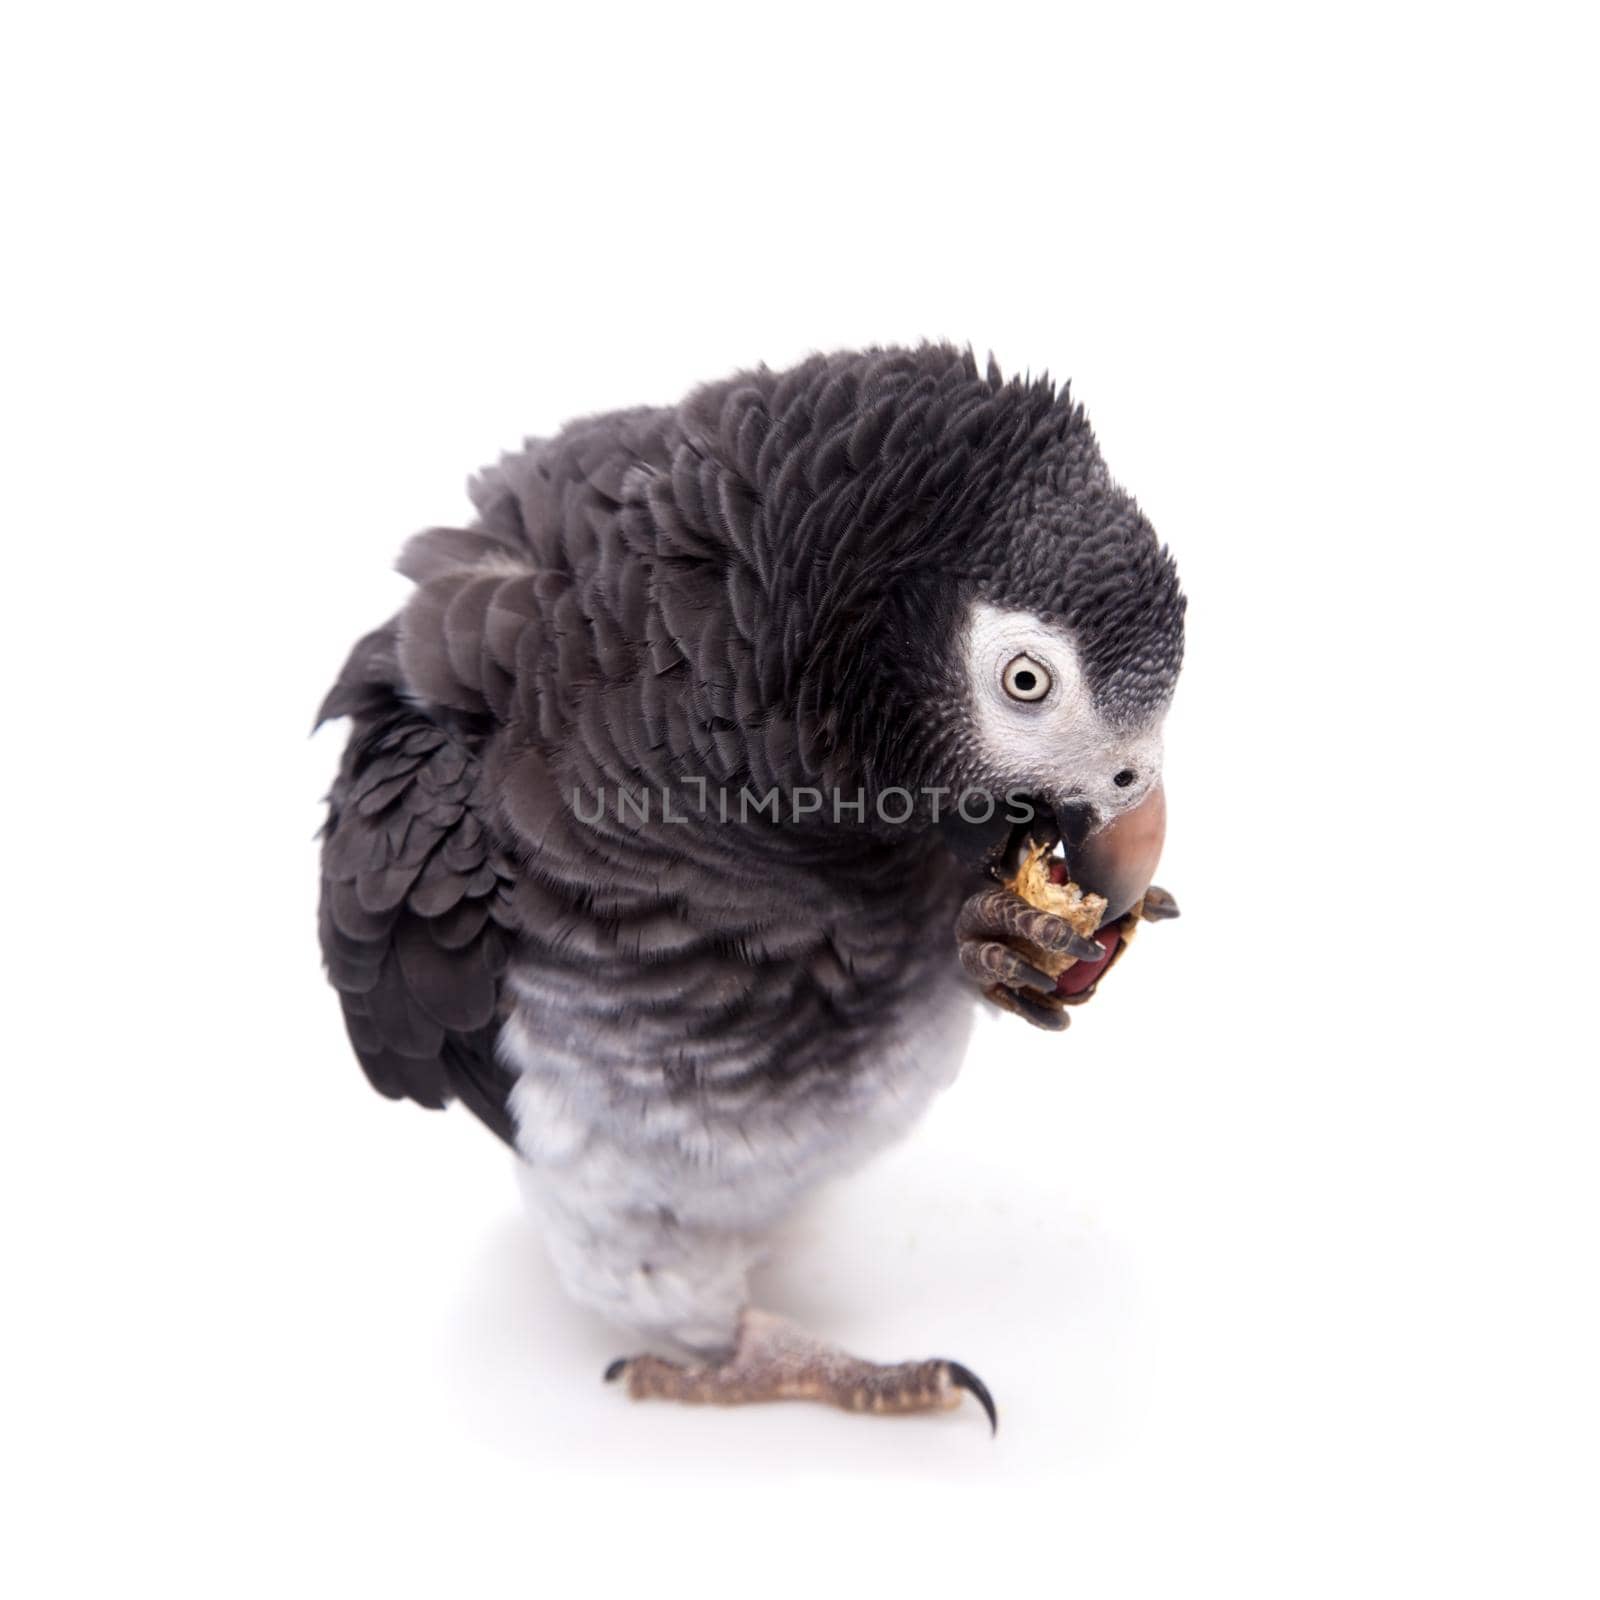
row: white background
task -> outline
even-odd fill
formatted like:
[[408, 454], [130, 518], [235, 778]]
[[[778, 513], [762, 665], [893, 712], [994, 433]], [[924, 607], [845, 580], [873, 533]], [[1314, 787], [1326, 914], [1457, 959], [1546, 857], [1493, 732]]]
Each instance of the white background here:
[[[631, 13], [270, 7], [36, 8], [0, 40], [5, 196], [6, 884], [4, 1538], [13, 1594], [786, 1593], [882, 1584], [921, 1593], [1578, 1595], [1598, 1584], [1594, 730], [1597, 370], [1593, 41], [1582, 7], [1068, 8], [662, 7]], [[563, 1303], [518, 1208], [505, 1154], [468, 1117], [384, 1104], [362, 1082], [316, 964], [313, 831], [342, 730], [306, 740], [312, 710], [350, 643], [404, 592], [386, 567], [410, 531], [467, 515], [463, 478], [502, 449], [588, 409], [675, 399], [696, 380], [822, 348], [931, 336], [1075, 380], [1111, 463], [1176, 549], [1191, 599], [1190, 658], [1169, 738], [1169, 884], [1187, 915], [1147, 937], [1063, 1041], [994, 1019], [960, 1081], [910, 1142], [794, 1220], [763, 1296], [869, 1356], [958, 1355], [987, 1377], [1003, 1408], [994, 1443], [975, 1412], [885, 1424], [792, 1405], [728, 1413], [630, 1406], [598, 1373], [628, 1342]]]

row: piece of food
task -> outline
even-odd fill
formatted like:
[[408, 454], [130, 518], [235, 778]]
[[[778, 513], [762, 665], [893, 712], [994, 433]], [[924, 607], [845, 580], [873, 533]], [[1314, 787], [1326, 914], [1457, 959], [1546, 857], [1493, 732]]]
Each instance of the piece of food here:
[[1050, 856], [1048, 845], [1029, 843], [1016, 873], [1004, 885], [1037, 909], [1059, 916], [1083, 937], [1095, 939], [1107, 952], [1100, 960], [1089, 961], [1024, 942], [1017, 946], [1032, 964], [1057, 978], [1055, 993], [1035, 998], [1046, 1004], [1062, 1005], [1084, 1003], [1090, 996], [1099, 979], [1119, 957], [1139, 919], [1141, 906], [1137, 904], [1122, 916], [1102, 926], [1108, 902], [1099, 894], [1087, 893], [1069, 879], [1065, 862]]
[[[1104, 898], [1095, 894], [1086, 894], [1075, 884], [1068, 881], [1064, 862], [1052, 861], [1046, 845], [1029, 843], [1016, 874], [1004, 884], [1035, 908], [1059, 916], [1083, 937], [1093, 938], [1108, 905]], [[1075, 957], [1028, 944], [1023, 947], [1030, 960], [1043, 971], [1056, 977], [1075, 963]]]

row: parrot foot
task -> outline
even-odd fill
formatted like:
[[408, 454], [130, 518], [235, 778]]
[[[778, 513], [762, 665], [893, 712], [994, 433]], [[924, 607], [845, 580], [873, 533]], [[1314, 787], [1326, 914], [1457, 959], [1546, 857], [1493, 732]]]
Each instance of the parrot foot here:
[[650, 1355], [619, 1359], [605, 1371], [606, 1382], [622, 1382], [631, 1399], [667, 1399], [683, 1403], [734, 1405], [785, 1399], [815, 1400], [851, 1411], [888, 1415], [949, 1409], [959, 1405], [963, 1390], [973, 1395], [989, 1417], [992, 1432], [997, 1428], [997, 1410], [986, 1386], [969, 1369], [954, 1361], [936, 1359], [883, 1365], [860, 1360], [814, 1337], [782, 1318], [749, 1308], [741, 1316], [735, 1348], [726, 1361], [704, 1364], [681, 1364]]
[[[1080, 934], [1063, 918], [1032, 906], [1010, 887], [992, 884], [974, 894], [963, 906], [956, 924], [958, 951], [963, 970], [1000, 1006], [1049, 1031], [1063, 1030], [1070, 1020], [1052, 999], [1063, 959], [1101, 960], [1106, 951]], [[1035, 965], [1036, 959], [1049, 961], [1047, 968]]]

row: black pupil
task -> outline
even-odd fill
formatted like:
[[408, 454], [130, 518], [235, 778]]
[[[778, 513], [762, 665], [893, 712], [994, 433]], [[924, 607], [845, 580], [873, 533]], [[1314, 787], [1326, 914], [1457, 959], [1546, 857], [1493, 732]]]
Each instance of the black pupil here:
[[1036, 685], [1036, 679], [1034, 673], [1027, 669], [1021, 669], [1014, 674], [1014, 684], [1018, 691], [1024, 693], [1032, 692]]

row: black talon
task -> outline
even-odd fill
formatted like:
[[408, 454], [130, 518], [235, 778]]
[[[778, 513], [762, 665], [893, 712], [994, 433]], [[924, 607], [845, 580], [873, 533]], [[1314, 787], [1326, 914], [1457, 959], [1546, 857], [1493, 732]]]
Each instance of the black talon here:
[[1017, 992], [1015, 998], [1019, 1013], [1036, 1026], [1047, 1031], [1064, 1031], [1070, 1024], [1070, 1018], [1066, 1012], [1033, 1000], [1027, 993]]
[[944, 1365], [952, 1383], [957, 1387], [971, 1393], [978, 1401], [987, 1415], [991, 1425], [991, 1436], [996, 1435], [998, 1426], [996, 1405], [986, 1385], [970, 1369], [955, 1361], [945, 1360]]
[[1179, 917], [1180, 911], [1177, 903], [1171, 894], [1158, 886], [1152, 885], [1147, 891], [1143, 901], [1141, 913], [1143, 920], [1154, 921], [1173, 919]]
[[1025, 995], [1029, 991], [1036, 991], [1043, 994], [1053, 993], [1056, 987], [1056, 978], [1030, 964], [1019, 964], [1011, 979], [1012, 985]]
[[603, 1382], [610, 1383], [615, 1381], [622, 1375], [629, 1363], [629, 1357], [619, 1357], [611, 1362], [607, 1367], [603, 1375]]
[[1105, 948], [1097, 942], [1083, 937], [1074, 932], [1070, 935], [1064, 950], [1077, 959], [1091, 962], [1103, 959], [1106, 954]]

